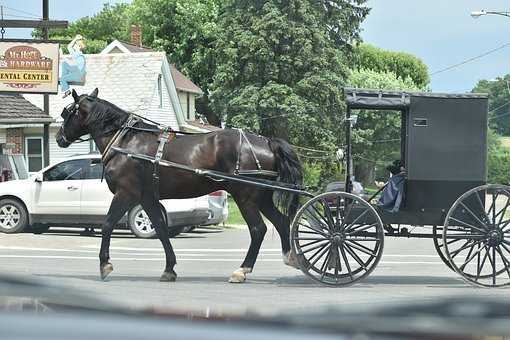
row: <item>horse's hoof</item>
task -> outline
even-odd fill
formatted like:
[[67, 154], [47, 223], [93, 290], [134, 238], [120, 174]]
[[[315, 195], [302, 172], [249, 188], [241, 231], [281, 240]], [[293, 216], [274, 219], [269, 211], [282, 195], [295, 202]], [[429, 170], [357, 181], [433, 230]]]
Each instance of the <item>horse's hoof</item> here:
[[300, 269], [300, 267], [299, 267], [296, 255], [291, 251], [290, 251], [285, 254], [283, 254], [283, 260], [286, 265], [297, 269]]
[[161, 275], [160, 280], [160, 282], [175, 282], [177, 277], [177, 275], [176, 273], [172, 271], [173, 272], [166, 272], [166, 271]]
[[110, 263], [108, 263], [100, 267], [100, 271], [101, 279], [104, 281], [113, 270], [113, 265]]
[[246, 274], [242, 273], [240, 273], [234, 272], [231, 276], [229, 280], [229, 283], [244, 283], [246, 280]]
[[235, 271], [232, 274], [229, 280], [230, 283], [244, 283], [246, 280], [246, 274], [252, 272], [252, 269], [250, 268], [240, 268]]

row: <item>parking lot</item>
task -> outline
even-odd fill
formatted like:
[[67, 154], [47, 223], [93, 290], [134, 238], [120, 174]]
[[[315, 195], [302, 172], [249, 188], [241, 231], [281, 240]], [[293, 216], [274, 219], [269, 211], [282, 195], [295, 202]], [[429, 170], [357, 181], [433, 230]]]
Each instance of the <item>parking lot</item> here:
[[321, 286], [310, 280], [299, 271], [284, 265], [281, 258], [278, 234], [269, 228], [255, 269], [245, 284], [228, 284], [228, 277], [240, 265], [249, 242], [248, 230], [238, 227], [199, 229], [195, 233], [183, 234], [172, 240], [178, 259], [176, 270], [179, 276], [176, 283], [162, 283], [158, 281], [164, 265], [164, 256], [158, 240], [137, 239], [127, 232], [117, 232], [112, 239], [111, 256], [115, 269], [107, 282], [100, 281], [98, 274], [98, 249], [100, 242], [100, 235], [89, 237], [79, 235], [79, 230], [67, 229], [53, 230], [46, 234], [36, 235], [30, 233], [9, 235], [3, 233], [0, 238], [0, 269], [4, 273], [24, 275], [67, 287], [98, 298], [134, 307], [159, 307], [171, 310], [190, 310], [201, 312], [233, 313], [251, 311], [266, 314], [331, 306], [347, 307], [362, 304], [378, 304], [387, 302], [425, 300], [448, 295], [464, 294], [486, 296], [508, 296], [508, 290], [475, 288], [465, 283], [446, 267], [435, 253], [431, 240], [386, 238], [384, 254], [376, 270], [364, 281], [351, 287], [334, 289]]

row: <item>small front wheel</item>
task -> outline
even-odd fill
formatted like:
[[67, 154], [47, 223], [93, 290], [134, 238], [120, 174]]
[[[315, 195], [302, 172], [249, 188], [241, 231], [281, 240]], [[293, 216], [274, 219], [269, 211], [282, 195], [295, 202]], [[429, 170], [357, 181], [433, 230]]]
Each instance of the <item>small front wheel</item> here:
[[349, 285], [366, 277], [375, 269], [382, 255], [384, 239], [383, 223], [375, 209], [363, 199], [355, 195], [343, 192], [329, 192], [314, 197], [302, 206], [297, 213], [292, 225], [291, 236], [291, 243], [293, 251], [296, 255], [300, 268], [306, 275], [323, 284], [335, 286], [344, 286]]
[[24, 206], [20, 201], [12, 199], [4, 199], [0, 201], [0, 232], [7, 233], [18, 233], [24, 231], [28, 224], [28, 215], [26, 210]]

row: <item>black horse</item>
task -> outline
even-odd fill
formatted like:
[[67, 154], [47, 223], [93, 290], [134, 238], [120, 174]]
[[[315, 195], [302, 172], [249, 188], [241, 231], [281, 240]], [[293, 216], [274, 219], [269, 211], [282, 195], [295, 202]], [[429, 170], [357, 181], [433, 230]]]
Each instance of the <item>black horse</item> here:
[[[175, 281], [177, 275], [174, 270], [176, 258], [169, 239], [168, 227], [160, 208], [155, 192], [159, 192], [160, 199], [176, 199], [196, 197], [218, 190], [225, 190], [231, 194], [249, 228], [251, 241], [246, 257], [240, 268], [231, 275], [230, 282], [245, 282], [247, 273], [252, 271], [267, 228], [260, 213], [267, 217], [275, 227], [281, 239], [282, 251], [285, 263], [294, 266], [296, 262], [290, 251], [289, 228], [290, 222], [297, 209], [299, 196], [292, 193], [279, 193], [275, 196], [273, 190], [232, 182], [220, 182], [179, 169], [159, 166], [160, 180], [158, 189], [153, 179], [154, 165], [149, 162], [130, 158], [109, 148], [110, 143], [134, 153], [153, 157], [157, 151], [161, 133], [155, 131], [157, 127], [138, 120], [134, 129], [129, 129], [120, 139], [116, 133], [122, 129], [131, 117], [129, 113], [110, 103], [97, 97], [98, 91], [97, 87], [90, 95], [79, 95], [73, 90], [74, 105], [64, 109], [62, 115], [64, 121], [56, 136], [58, 145], [64, 148], [89, 133], [102, 154], [108, 148], [108, 156], [104, 162], [106, 181], [114, 197], [102, 228], [102, 240], [99, 254], [101, 279], [105, 279], [113, 270], [109, 254], [109, 249], [112, 230], [125, 213], [140, 203], [148, 215], [164, 248], [166, 256], [166, 266], [160, 281]], [[302, 168], [296, 155], [288, 143], [279, 139], [269, 139], [261, 136], [245, 133], [249, 143], [240, 144], [239, 131], [227, 129], [210, 133], [179, 136], [168, 142], [163, 150], [162, 159], [186, 165], [193, 168], [210, 169], [233, 174], [238, 163], [241, 169], [256, 169], [256, 163], [251, 148], [263, 169], [278, 172], [278, 181], [300, 185], [302, 180]]]

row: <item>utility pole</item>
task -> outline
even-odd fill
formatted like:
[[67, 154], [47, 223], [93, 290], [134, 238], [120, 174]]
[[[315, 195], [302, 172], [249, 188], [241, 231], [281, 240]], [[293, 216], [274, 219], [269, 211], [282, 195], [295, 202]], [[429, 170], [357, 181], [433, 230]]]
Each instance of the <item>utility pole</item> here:
[[[50, 162], [50, 157], [49, 134], [49, 123], [45, 123], [43, 129], [43, 138], [44, 144], [43, 142], [44, 154], [44, 166], [48, 166]], [[43, 21], [49, 21], [49, 0], [43, 0], [42, 3], [43, 7], [42, 9], [43, 17]], [[43, 99], [43, 110], [45, 114], [49, 115], [49, 94], [45, 93]], [[43, 40], [47, 41], [49, 38], [49, 30], [47, 26], [42, 28]]]

